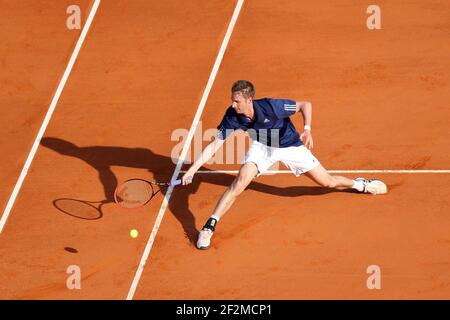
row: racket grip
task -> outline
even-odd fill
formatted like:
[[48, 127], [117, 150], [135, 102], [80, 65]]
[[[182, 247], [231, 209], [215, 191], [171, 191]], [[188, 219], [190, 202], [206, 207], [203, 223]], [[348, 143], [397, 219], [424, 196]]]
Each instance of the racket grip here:
[[182, 182], [181, 180], [173, 180], [171, 183], [172, 186], [180, 185]]

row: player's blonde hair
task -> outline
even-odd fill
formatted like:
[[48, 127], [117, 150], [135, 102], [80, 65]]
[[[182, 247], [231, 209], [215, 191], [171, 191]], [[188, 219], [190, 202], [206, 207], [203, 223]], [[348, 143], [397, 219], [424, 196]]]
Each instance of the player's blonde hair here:
[[232, 94], [237, 93], [235, 92], [240, 92], [245, 99], [252, 98], [253, 98], [255, 94], [255, 90], [254, 86], [250, 81], [244, 80], [237, 80], [233, 85], [231, 89]]

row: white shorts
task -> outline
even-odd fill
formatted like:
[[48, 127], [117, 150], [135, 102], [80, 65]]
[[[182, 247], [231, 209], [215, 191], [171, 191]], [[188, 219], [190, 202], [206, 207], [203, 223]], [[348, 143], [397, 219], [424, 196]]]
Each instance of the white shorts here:
[[255, 163], [258, 169], [258, 176], [268, 171], [271, 166], [280, 160], [287, 167], [297, 176], [309, 171], [319, 165], [320, 163], [308, 149], [303, 145], [284, 148], [275, 148], [269, 147], [255, 140], [254, 139], [245, 157], [244, 163], [251, 162]]

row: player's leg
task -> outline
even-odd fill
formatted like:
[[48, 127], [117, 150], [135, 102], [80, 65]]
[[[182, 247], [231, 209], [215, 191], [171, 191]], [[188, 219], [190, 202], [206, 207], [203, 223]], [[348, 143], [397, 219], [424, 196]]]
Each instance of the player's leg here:
[[344, 176], [332, 175], [320, 164], [316, 166], [316, 167], [305, 173], [305, 175], [321, 186], [329, 188], [333, 188], [341, 190], [353, 188], [355, 181]]
[[257, 175], [258, 169], [255, 163], [251, 162], [247, 162], [241, 167], [237, 176], [233, 182], [224, 193], [218, 202], [214, 210], [213, 215], [220, 219], [229, 209], [236, 199], [245, 189], [248, 185]]
[[359, 178], [352, 180], [343, 176], [332, 175], [321, 165], [319, 165], [305, 173], [307, 176], [320, 185], [325, 187], [339, 189], [337, 190], [353, 189], [363, 193], [379, 194], [383, 194], [387, 193], [387, 187], [382, 181], [375, 179], [369, 179]]
[[205, 249], [209, 248], [211, 239], [217, 223], [220, 219], [230, 208], [237, 198], [245, 189], [249, 184], [258, 174], [258, 169], [255, 163], [251, 162], [246, 162], [241, 168], [237, 176], [233, 182], [224, 193], [219, 200], [211, 216], [203, 227], [199, 234], [197, 245], [198, 249]]
[[292, 171], [297, 176], [303, 173], [306, 175], [318, 184], [325, 187], [341, 190], [348, 189], [354, 189], [360, 192], [375, 194], [383, 194], [387, 193], [387, 187], [382, 181], [374, 179], [372, 180], [362, 178], [358, 178], [353, 180], [343, 176], [336, 175], [332, 175], [327, 171], [307, 148], [303, 146], [291, 147], [277, 150], [277, 155], [278, 159], [284, 162]]

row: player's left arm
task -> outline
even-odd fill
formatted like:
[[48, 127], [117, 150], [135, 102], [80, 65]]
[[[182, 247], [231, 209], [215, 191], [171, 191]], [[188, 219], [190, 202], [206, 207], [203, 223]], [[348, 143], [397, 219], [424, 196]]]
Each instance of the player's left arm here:
[[296, 101], [296, 106], [297, 112], [301, 112], [304, 120], [304, 130], [300, 137], [304, 144], [308, 149], [312, 149], [313, 147], [313, 139], [311, 134], [312, 114], [312, 106], [311, 102], [305, 101]]

